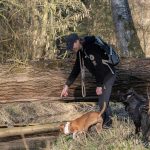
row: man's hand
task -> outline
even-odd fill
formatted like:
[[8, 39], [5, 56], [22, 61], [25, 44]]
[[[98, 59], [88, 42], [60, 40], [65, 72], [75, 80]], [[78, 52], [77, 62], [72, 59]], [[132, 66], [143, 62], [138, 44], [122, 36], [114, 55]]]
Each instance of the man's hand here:
[[61, 99], [64, 95], [65, 97], [68, 96], [68, 85], [65, 85], [61, 93], [61, 97], [60, 95]]
[[96, 93], [97, 95], [101, 95], [102, 93], [102, 87], [97, 87], [96, 89]]

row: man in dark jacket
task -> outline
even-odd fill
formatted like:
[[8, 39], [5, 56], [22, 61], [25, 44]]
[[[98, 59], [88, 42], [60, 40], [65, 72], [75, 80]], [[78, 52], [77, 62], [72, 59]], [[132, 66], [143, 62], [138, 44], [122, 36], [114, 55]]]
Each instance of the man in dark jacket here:
[[75, 80], [80, 72], [80, 59], [82, 58], [85, 66], [89, 71], [95, 77], [96, 81], [96, 94], [98, 95], [99, 103], [100, 110], [101, 110], [103, 106], [103, 102], [106, 101], [107, 106], [106, 110], [103, 115], [104, 123], [103, 127], [107, 127], [111, 126], [112, 122], [111, 117], [111, 110], [109, 105], [109, 101], [113, 85], [116, 77], [115, 68], [110, 64], [103, 62], [103, 59], [101, 58], [105, 58], [107, 57], [103, 49], [99, 48], [101, 47], [95, 43], [95, 36], [88, 36], [82, 39], [78, 37], [79, 36], [75, 33], [71, 34], [70, 34], [67, 39], [67, 49], [69, 50], [73, 50], [76, 54], [76, 60], [72, 70], [67, 80], [61, 93], [61, 97], [66, 96], [68, 96], [68, 91], [69, 87]]

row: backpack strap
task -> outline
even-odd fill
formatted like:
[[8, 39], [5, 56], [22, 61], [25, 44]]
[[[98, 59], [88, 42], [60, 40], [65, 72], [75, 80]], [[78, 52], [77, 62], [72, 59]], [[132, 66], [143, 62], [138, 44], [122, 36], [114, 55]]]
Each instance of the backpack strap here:
[[106, 60], [102, 59], [102, 63], [105, 65], [107, 65], [110, 70], [112, 74], [116, 74], [114, 72], [108, 63], [108, 60]]

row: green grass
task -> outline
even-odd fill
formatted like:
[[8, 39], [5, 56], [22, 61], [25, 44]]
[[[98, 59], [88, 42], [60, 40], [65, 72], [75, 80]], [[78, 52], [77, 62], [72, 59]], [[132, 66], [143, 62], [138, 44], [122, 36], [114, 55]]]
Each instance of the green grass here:
[[[146, 150], [143, 145], [142, 140], [142, 134], [138, 137], [136, 137], [134, 133], [135, 129], [133, 122], [128, 117], [127, 111], [126, 113], [122, 104], [118, 103], [110, 103], [112, 108], [113, 116], [113, 127], [114, 128], [105, 130], [103, 129], [101, 133], [97, 134], [93, 127], [90, 132], [88, 132], [87, 136], [81, 135], [77, 140], [73, 140], [71, 135], [67, 136], [63, 135], [60, 135], [55, 141], [55, 137], [52, 141], [49, 141], [53, 143], [51, 144], [50, 145], [50, 150]], [[53, 103], [46, 103], [34, 102], [36, 103], [32, 103], [20, 104], [22, 103], [14, 104], [10, 104], [0, 105], [0, 110], [1, 114], [0, 123], [3, 124], [7, 121], [9, 124], [13, 124], [17, 122], [21, 124], [26, 123], [46, 123], [58, 120], [60, 120], [60, 116], [61, 116], [62, 120], [67, 120], [65, 119], [69, 116], [67, 115], [72, 115], [78, 112], [79, 111], [86, 111], [84, 112], [94, 111], [98, 110], [98, 109], [97, 105], [91, 104], [93, 105], [87, 104], [74, 104], [66, 103], [62, 104], [58, 103], [59, 104]], [[56, 120], [50, 119], [49, 115], [55, 115], [54, 119]], [[34, 120], [29, 120], [32, 116]], [[61, 113], [62, 114], [57, 116], [56, 114]], [[37, 121], [37, 116], [39, 116], [39, 118]], [[36, 149], [38, 150], [38, 148], [34, 148]], [[61, 104], [61, 109], [60, 107]], [[74, 105], [76, 106], [71, 106]], [[72, 111], [73, 113], [70, 112]]]
[[103, 131], [99, 134], [94, 131], [93, 130], [88, 133], [86, 137], [84, 135], [80, 136], [81, 137], [76, 140], [73, 140], [71, 135], [68, 136], [60, 135], [58, 139], [54, 142], [52, 146], [52, 150], [143, 150], [145, 149], [141, 140], [141, 135], [138, 137], [137, 138], [134, 134], [134, 126], [130, 119], [128, 118], [120, 120], [117, 116], [114, 116], [113, 119], [113, 128], [111, 129], [103, 129]]

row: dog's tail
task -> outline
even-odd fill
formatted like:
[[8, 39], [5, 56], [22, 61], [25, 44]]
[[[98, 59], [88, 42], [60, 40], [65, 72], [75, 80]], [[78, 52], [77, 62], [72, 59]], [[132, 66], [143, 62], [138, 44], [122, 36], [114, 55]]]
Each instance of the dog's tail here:
[[106, 108], [106, 102], [104, 101], [102, 110], [100, 111], [99, 116], [101, 116], [104, 112]]

